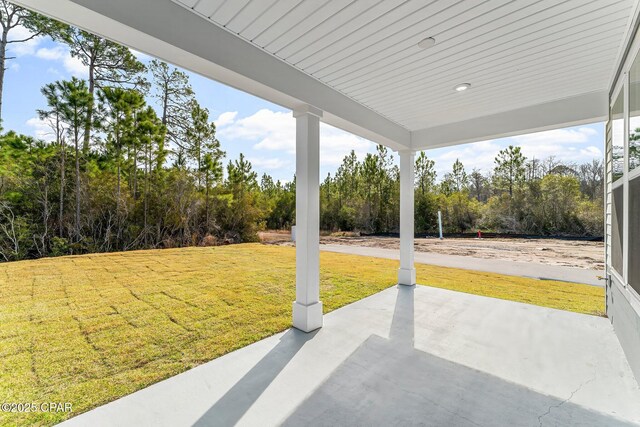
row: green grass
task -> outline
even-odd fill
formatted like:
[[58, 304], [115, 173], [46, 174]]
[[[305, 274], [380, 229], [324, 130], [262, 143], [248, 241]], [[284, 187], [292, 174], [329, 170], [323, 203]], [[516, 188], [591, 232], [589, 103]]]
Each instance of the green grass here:
[[[209, 248], [191, 248], [77, 256], [0, 264], [0, 402], [72, 402], [74, 413], [0, 413], [0, 425], [49, 425], [113, 400], [290, 327], [292, 303], [295, 296], [295, 249], [286, 247], [248, 244]], [[427, 285], [596, 315], [604, 311], [603, 288], [419, 265], [418, 281]], [[332, 253], [321, 253], [321, 296], [326, 313], [395, 284], [398, 263], [394, 261]]]

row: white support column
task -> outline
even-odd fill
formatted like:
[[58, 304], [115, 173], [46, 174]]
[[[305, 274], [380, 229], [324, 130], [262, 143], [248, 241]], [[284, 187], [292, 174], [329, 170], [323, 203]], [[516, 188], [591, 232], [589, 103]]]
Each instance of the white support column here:
[[415, 151], [399, 151], [400, 161], [400, 268], [398, 274], [398, 284], [411, 286], [416, 284], [416, 271], [414, 265], [414, 183]]
[[293, 326], [305, 332], [310, 332], [323, 326], [323, 313], [322, 304], [319, 298], [319, 206], [320, 202], [319, 187], [319, 120], [323, 112], [309, 106], [294, 110], [294, 116], [296, 120], [296, 300], [293, 304]]

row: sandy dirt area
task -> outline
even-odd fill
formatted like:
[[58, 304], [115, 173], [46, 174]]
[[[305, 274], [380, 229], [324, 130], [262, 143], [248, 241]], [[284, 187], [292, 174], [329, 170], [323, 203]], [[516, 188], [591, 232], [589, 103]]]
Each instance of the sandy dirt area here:
[[[604, 242], [595, 242], [552, 239], [492, 238], [478, 239], [446, 238], [442, 241], [436, 238], [417, 238], [415, 242], [415, 250], [419, 252], [428, 252], [488, 259], [497, 259], [574, 267], [599, 270], [604, 269]], [[348, 245], [394, 249], [399, 249], [399, 238], [385, 237], [357, 236], [351, 237], [333, 236], [321, 236], [321, 244], [329, 244]], [[289, 232], [272, 231], [260, 232], [260, 237], [263, 243], [286, 245], [293, 245]]]

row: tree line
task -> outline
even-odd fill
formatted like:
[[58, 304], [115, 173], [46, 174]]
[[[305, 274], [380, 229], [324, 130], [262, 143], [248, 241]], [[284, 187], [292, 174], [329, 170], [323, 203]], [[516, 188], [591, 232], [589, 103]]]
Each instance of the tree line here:
[[[442, 211], [444, 233], [466, 233], [480, 230], [504, 233], [546, 235], [601, 236], [603, 231], [603, 167], [600, 159], [580, 165], [564, 163], [552, 157], [543, 160], [526, 158], [519, 147], [509, 146], [498, 153], [494, 160], [494, 169], [486, 174], [477, 168], [468, 173], [461, 161], [456, 160], [451, 170], [438, 180], [434, 161], [428, 158], [425, 152], [419, 152], [415, 162], [415, 232], [422, 234], [434, 234], [438, 231], [437, 212]], [[368, 154], [360, 162], [353, 151], [346, 157], [334, 176], [328, 175], [321, 186], [321, 227], [326, 230], [351, 230], [369, 233], [396, 233], [399, 228], [399, 170], [387, 148], [378, 145], [376, 154]]]
[[[32, 31], [32, 37], [46, 35], [67, 46], [86, 68], [87, 79], [73, 78], [51, 82], [40, 89], [47, 107], [36, 112], [51, 130], [46, 142], [8, 130], [0, 135], [0, 261], [72, 254], [256, 241], [259, 229], [287, 229], [295, 223], [295, 178], [285, 184], [265, 174], [259, 178], [249, 162], [241, 153], [237, 159], [227, 160], [208, 110], [198, 103], [187, 74], [157, 59], [143, 65], [127, 48], [81, 30], [49, 20], [0, 0], [0, 52], [2, 71], [7, 65], [7, 45], [30, 40], [12, 40], [7, 35], [20, 25]], [[458, 160], [451, 171], [438, 181], [433, 161], [420, 152], [416, 160], [416, 232], [435, 232], [437, 210], [443, 211], [445, 232], [462, 232], [479, 229], [518, 233], [600, 235], [602, 226], [602, 166], [598, 161], [584, 165], [561, 164], [551, 157], [543, 162], [525, 159], [517, 146], [501, 151], [489, 176], [475, 170], [468, 174]], [[351, 151], [333, 176], [329, 174], [321, 185], [321, 229], [330, 231], [397, 232], [399, 223], [399, 171], [391, 152], [381, 146], [360, 160]], [[0, 72], [0, 101], [5, 75]]]
[[[0, 135], [0, 260], [6, 261], [54, 255], [127, 250], [139, 248], [170, 247], [256, 240], [256, 229], [262, 226], [265, 200], [261, 199], [256, 173], [243, 155], [227, 163], [208, 110], [198, 103], [186, 73], [157, 60], [143, 65], [128, 48], [86, 32], [45, 18], [2, 0], [0, 4], [0, 54], [3, 66], [12, 58], [7, 56], [8, 44], [28, 41], [37, 36], [46, 36], [69, 47], [70, 53], [86, 67], [86, 79], [73, 78], [49, 83], [40, 90], [47, 106], [36, 113], [50, 128], [50, 138], [39, 140], [10, 130]], [[20, 26], [30, 29], [31, 36], [21, 40], [10, 39], [9, 34]], [[4, 84], [4, 74], [0, 78], [0, 89]]]

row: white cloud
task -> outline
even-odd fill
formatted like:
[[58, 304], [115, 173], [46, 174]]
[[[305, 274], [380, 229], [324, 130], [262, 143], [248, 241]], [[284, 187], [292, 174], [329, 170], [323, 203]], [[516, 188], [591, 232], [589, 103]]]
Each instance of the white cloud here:
[[529, 159], [535, 158], [543, 160], [553, 155], [559, 161], [570, 163], [582, 163], [590, 161], [594, 158], [602, 158], [602, 151], [596, 147], [591, 145], [587, 147], [580, 147], [582, 142], [575, 145], [564, 144], [562, 145], [550, 143], [538, 144], [522, 144], [522, 153]]
[[[218, 135], [221, 141], [230, 140], [242, 140], [254, 143], [253, 149], [258, 150], [280, 152], [283, 159], [289, 159], [286, 164], [293, 165], [293, 156], [295, 152], [295, 121], [290, 112], [282, 112], [262, 109], [250, 116], [237, 119], [237, 112], [228, 112], [220, 114], [218, 124], [221, 128]], [[325, 124], [321, 123], [320, 130], [320, 161], [322, 167], [335, 167], [339, 165], [344, 157], [353, 149], [360, 159], [367, 153], [375, 150], [375, 145], [364, 139]]]
[[238, 112], [225, 112], [221, 114], [220, 114], [218, 118], [214, 121], [216, 125], [217, 129], [218, 128], [231, 124], [232, 124], [237, 116]]
[[436, 169], [439, 179], [452, 170], [452, 166], [456, 159], [460, 160], [468, 172], [475, 168], [479, 168], [485, 173], [491, 172], [494, 167], [494, 159], [500, 150], [512, 145], [521, 147], [524, 155], [529, 159], [535, 158], [543, 160], [553, 155], [558, 161], [581, 164], [603, 156], [602, 150], [595, 145], [601, 137], [598, 131], [592, 127], [580, 127], [555, 130], [508, 138], [480, 142], [445, 148], [430, 150], [426, 152], [427, 156], [436, 161]]
[[262, 169], [271, 170], [276, 170], [292, 166], [290, 160], [285, 159], [281, 158], [267, 158], [253, 157], [249, 157], [247, 160], [251, 162], [252, 166]]
[[[295, 121], [290, 113], [273, 111], [268, 109], [261, 109], [252, 115], [234, 121], [223, 128], [220, 132], [220, 137], [228, 139], [236, 139], [254, 142], [253, 148], [258, 150], [285, 151], [291, 153], [295, 153]], [[222, 113], [220, 117], [224, 116], [229, 117], [228, 113]]]
[[[47, 38], [39, 36], [26, 42], [17, 43], [8, 45], [11, 56], [19, 57], [32, 56], [47, 61], [57, 62], [61, 63], [64, 70], [71, 75], [76, 77], [83, 78], [87, 78], [87, 69], [78, 58], [72, 57], [68, 47], [66, 45], [58, 43], [53, 43], [48, 46], [41, 46]], [[16, 27], [10, 34], [10, 40], [21, 40], [30, 37], [30, 31], [23, 27]], [[48, 72], [54, 68], [49, 66]]]
[[88, 78], [88, 71], [80, 59], [72, 57], [69, 55], [63, 59], [63, 64], [66, 70], [72, 75], [76, 77], [83, 78]]
[[590, 146], [580, 150], [580, 154], [584, 156], [587, 156], [595, 158], [602, 158], [603, 156], [602, 150], [599, 148], [594, 146]]
[[62, 78], [64, 77], [61, 72], [57, 69], [53, 67], [49, 67], [48, 69], [47, 67], [47, 73], [54, 75], [57, 78]]
[[320, 129], [320, 157], [321, 165], [327, 167], [336, 167], [340, 165], [344, 157], [353, 149], [358, 157], [361, 161], [367, 153], [375, 151], [376, 144], [357, 136], [325, 124], [321, 124]]
[[68, 53], [68, 49], [67, 49], [61, 45], [59, 45], [52, 48], [39, 48], [34, 54], [36, 57], [47, 60], [62, 60], [67, 53]]
[[15, 72], [19, 72], [21, 68], [20, 64], [16, 62], [11, 62], [8, 68], [12, 71]]
[[27, 119], [26, 125], [32, 129], [32, 135], [38, 139], [48, 140], [52, 138], [53, 133], [50, 127], [46, 122], [37, 117]]
[[462, 162], [468, 172], [476, 168], [486, 172], [492, 170], [494, 159], [500, 149], [502, 148], [500, 144], [493, 140], [479, 142], [452, 147], [426, 151], [427, 156], [435, 161], [435, 166], [438, 179], [442, 179], [444, 174], [451, 171], [453, 163], [458, 159]]
[[67, 72], [76, 77], [83, 78], [87, 76], [87, 67], [85, 67], [81, 60], [72, 56], [68, 48], [62, 45], [57, 45], [51, 48], [47, 48], [43, 47], [38, 49], [34, 54], [38, 58], [51, 61], [57, 61], [62, 62], [64, 68]]
[[[33, 55], [38, 47], [45, 39], [45, 37], [39, 36], [25, 42], [15, 43], [9, 44], [8, 50], [9, 50], [11, 54], [10, 56], [14, 56], [19, 57], [27, 55]], [[9, 40], [24, 40], [30, 37], [32, 34], [29, 30], [22, 26], [18, 26], [9, 32]]]
[[571, 144], [588, 142], [591, 137], [597, 134], [597, 131], [591, 128], [585, 127], [581, 127], [579, 128], [559, 129], [541, 132], [518, 136], [511, 138], [517, 145], [526, 144], [534, 144], [538, 143], [545, 144]]

